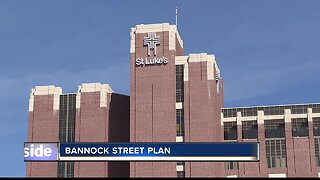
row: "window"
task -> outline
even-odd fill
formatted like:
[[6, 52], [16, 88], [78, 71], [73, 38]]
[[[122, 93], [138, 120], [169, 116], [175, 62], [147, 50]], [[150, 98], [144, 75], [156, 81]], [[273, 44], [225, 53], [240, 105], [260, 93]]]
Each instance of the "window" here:
[[264, 107], [258, 110], [262, 110], [264, 111], [264, 115], [283, 115], [284, 113], [284, 108], [286, 107], [282, 106], [274, 106], [270, 107]]
[[315, 153], [316, 161], [316, 165], [319, 166], [320, 166], [320, 157], [319, 152], [320, 138], [314, 138]]
[[176, 65], [176, 102], [184, 102], [184, 66], [182, 65]]
[[60, 98], [59, 117], [59, 141], [62, 142], [74, 142], [75, 140], [74, 133], [75, 135], [75, 126], [76, 106], [76, 94], [68, 94], [66, 95], [61, 95]]
[[266, 152], [267, 164], [268, 168], [273, 168], [286, 167], [286, 154], [285, 133], [285, 127], [284, 120], [268, 120], [264, 122], [265, 129], [265, 133], [266, 141], [265, 139], [266, 147]]
[[257, 139], [258, 137], [258, 128], [257, 121], [243, 121], [242, 124], [242, 138], [245, 139]]
[[307, 111], [308, 105], [295, 105], [291, 106], [291, 114], [307, 114]]
[[320, 113], [320, 104], [313, 104], [312, 107], [312, 113]]
[[237, 140], [237, 123], [235, 122], [226, 122], [222, 123], [224, 124], [224, 140]]
[[[59, 141], [62, 142], [75, 142], [75, 126], [76, 106], [76, 94], [68, 94], [66, 95], [60, 95], [59, 119]], [[74, 163], [72, 162], [58, 162], [58, 177], [73, 177], [74, 175]]]
[[317, 118], [313, 118], [313, 130], [314, 136], [320, 136], [320, 117], [315, 117]]
[[216, 85], [216, 90], [219, 95], [220, 92], [220, 81], [221, 77], [220, 74], [220, 70], [216, 67], [218, 66], [214, 65], [215, 69], [215, 73]]
[[304, 137], [309, 135], [308, 128], [308, 122], [307, 118], [294, 118], [291, 120], [292, 126], [292, 136], [295, 137]]
[[237, 112], [241, 112], [242, 116], [242, 117], [253, 116], [257, 116], [257, 112], [260, 111], [264, 111], [264, 115], [268, 116], [269, 115], [283, 115], [286, 108], [291, 110], [291, 114], [307, 114], [307, 112], [308, 108], [312, 108], [312, 112], [315, 113], [320, 113], [320, 104], [310, 104], [308, 105], [296, 105], [278, 106], [258, 107], [235, 108], [223, 109], [222, 111], [225, 119], [226, 118], [231, 117], [235, 117], [237, 116]]
[[58, 177], [74, 177], [74, 173], [73, 175], [74, 169], [74, 162], [64, 162], [60, 161], [62, 162], [58, 162]]
[[[184, 66], [182, 65], [177, 65], [175, 66], [176, 70], [176, 102], [184, 102]], [[177, 136], [184, 136], [184, 112], [183, 108], [181, 109], [176, 109], [176, 122], [177, 132]], [[182, 172], [177, 172], [177, 177], [185, 177], [184, 171]], [[184, 164], [184, 162], [177, 162], [177, 165], [182, 164]]]
[[185, 171], [177, 171], [177, 177], [180, 178], [185, 178]]
[[223, 109], [223, 114], [224, 118], [232, 117], [236, 117], [237, 115], [236, 111], [237, 113], [236, 109]]
[[176, 116], [177, 132], [177, 136], [184, 136], [184, 110], [182, 109], [176, 109]]
[[228, 170], [234, 170], [238, 169], [238, 162], [229, 161], [231, 162], [226, 162], [225, 165], [225, 169]]
[[265, 134], [265, 138], [284, 138], [285, 136], [285, 127], [284, 120], [268, 120], [264, 121]]
[[240, 108], [236, 111], [241, 112], [241, 116], [243, 117], [252, 116], [257, 116], [257, 108], [255, 107], [251, 107], [253, 108]]
[[265, 140], [266, 146], [266, 152], [267, 164], [268, 168], [273, 168], [286, 167], [286, 148], [285, 139], [281, 138], [283, 139], [267, 139]]

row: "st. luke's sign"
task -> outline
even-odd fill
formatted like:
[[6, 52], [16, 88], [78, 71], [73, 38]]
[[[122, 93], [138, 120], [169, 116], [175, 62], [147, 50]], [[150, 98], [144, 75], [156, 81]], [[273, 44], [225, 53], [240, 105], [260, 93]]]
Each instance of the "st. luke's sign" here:
[[[148, 56], [150, 56], [151, 50], [153, 51], [153, 55], [156, 56], [157, 54], [156, 48], [158, 44], [159, 46], [160, 44], [160, 36], [157, 36], [155, 32], [149, 32], [147, 37], [144, 37], [143, 45], [146, 46], [147, 46], [147, 52]], [[167, 64], [168, 62], [168, 58], [164, 57], [160, 57], [148, 58], [148, 57], [142, 58], [138, 57], [135, 61], [136, 66], [153, 65], [158, 65]]]

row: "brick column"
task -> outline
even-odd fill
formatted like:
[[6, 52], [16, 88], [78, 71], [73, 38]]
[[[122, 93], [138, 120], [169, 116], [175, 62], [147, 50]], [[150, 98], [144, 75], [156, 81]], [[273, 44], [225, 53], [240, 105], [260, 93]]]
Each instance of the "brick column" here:
[[291, 109], [285, 109], [285, 113], [284, 117], [285, 121], [285, 131], [286, 147], [287, 157], [286, 155], [287, 161], [287, 177], [291, 177], [294, 176], [295, 172], [295, 166], [294, 153], [294, 149], [292, 135], [291, 115]]
[[260, 143], [260, 156], [259, 171], [260, 177], [267, 177], [267, 173], [266, 171], [267, 167], [266, 156], [265, 136], [264, 121], [264, 111], [258, 111], [258, 115], [257, 119], [258, 123], [258, 140]]
[[311, 173], [313, 177], [317, 177], [318, 175], [318, 168], [316, 164], [315, 153], [314, 139], [313, 124], [312, 108], [308, 108], [308, 115], [307, 113], [308, 121], [309, 139], [309, 147], [310, 161]]
[[[236, 120], [237, 124], [237, 140], [238, 142], [242, 142], [243, 141], [242, 136], [242, 128], [241, 119], [242, 115], [241, 112], [237, 112], [237, 116]], [[244, 170], [245, 172], [244, 166], [244, 162], [238, 162], [238, 177], [244, 177]]]

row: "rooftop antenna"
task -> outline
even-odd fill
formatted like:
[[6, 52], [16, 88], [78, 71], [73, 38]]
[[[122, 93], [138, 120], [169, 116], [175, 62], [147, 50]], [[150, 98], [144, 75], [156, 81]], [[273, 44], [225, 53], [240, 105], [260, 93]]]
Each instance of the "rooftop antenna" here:
[[178, 24], [178, 8], [176, 6], [176, 22], [175, 23], [177, 28]]

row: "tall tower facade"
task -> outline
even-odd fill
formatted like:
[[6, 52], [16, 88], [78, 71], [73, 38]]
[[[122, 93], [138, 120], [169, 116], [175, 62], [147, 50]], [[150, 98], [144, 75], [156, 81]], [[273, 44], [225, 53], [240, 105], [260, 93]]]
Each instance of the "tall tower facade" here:
[[[223, 80], [220, 75], [220, 71], [214, 55], [208, 55], [205, 53], [201, 53], [197, 54], [191, 54], [187, 56], [176, 56], [176, 66], [182, 66], [184, 70], [183, 75], [184, 97], [182, 101], [180, 101], [177, 95], [176, 111], [183, 111], [183, 118], [180, 118], [177, 112], [177, 120], [181, 119], [181, 124], [184, 124], [184, 132], [180, 137], [177, 133], [177, 142], [222, 142], [223, 140], [222, 132], [220, 127], [221, 109], [223, 106]], [[184, 163], [177, 164], [177, 170], [181, 170], [182, 172], [177, 171], [177, 175], [188, 177], [218, 177], [223, 175], [223, 162], [186, 162]], [[179, 78], [177, 78], [177, 85], [179, 81]]]
[[[37, 86], [31, 90], [29, 102], [28, 129], [28, 142], [59, 142], [59, 107], [60, 95], [62, 94], [62, 90], [60, 87], [50, 86]], [[58, 162], [26, 162], [26, 177], [57, 177], [57, 172]]]
[[[223, 83], [218, 66], [213, 55], [208, 55], [204, 53], [183, 56], [183, 43], [175, 25], [164, 24], [160, 24], [138, 25], [131, 29], [130, 40], [130, 51], [131, 55], [130, 64], [131, 77], [130, 118], [130, 142], [222, 142], [220, 125], [221, 111], [223, 104]], [[130, 177], [174, 177], [215, 176], [219, 175], [221, 163], [199, 163], [195, 162], [191, 163], [179, 162], [130, 162]]]
[[[183, 54], [183, 44], [175, 25], [163, 24], [153, 24], [149, 25], [138, 25], [131, 29], [130, 40], [130, 70], [131, 79], [130, 90], [130, 142], [176, 142], [176, 110], [175, 106], [176, 98], [176, 89], [175, 56]], [[167, 176], [172, 177], [176, 176], [176, 162], [130, 162], [130, 177], [158, 177]]]

